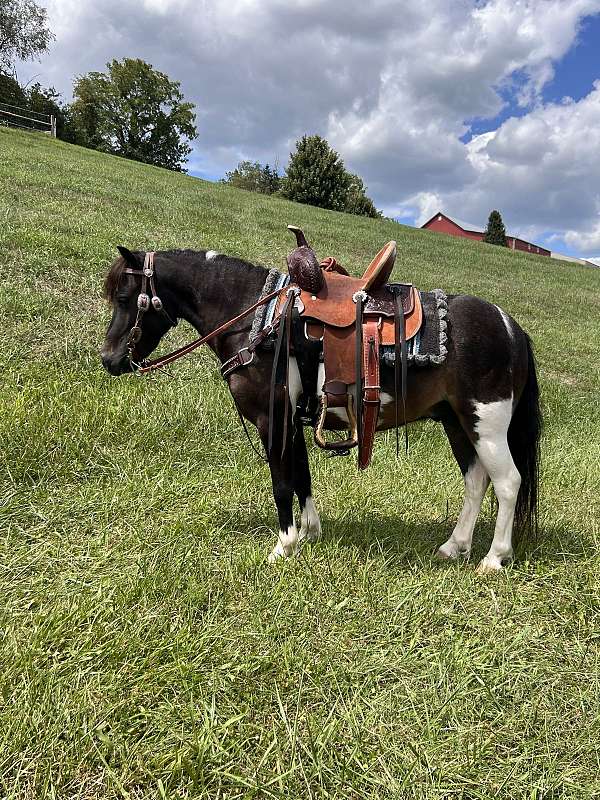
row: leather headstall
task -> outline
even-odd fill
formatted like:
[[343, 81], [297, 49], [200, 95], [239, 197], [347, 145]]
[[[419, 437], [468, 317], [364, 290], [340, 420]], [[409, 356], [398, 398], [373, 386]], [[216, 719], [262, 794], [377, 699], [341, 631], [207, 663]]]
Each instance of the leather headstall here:
[[[141, 275], [142, 279], [140, 292], [137, 298], [137, 312], [135, 322], [128, 335], [127, 344], [128, 356], [132, 367], [138, 367], [133, 358], [135, 346], [140, 340], [142, 335], [141, 323], [144, 315], [151, 307], [156, 311], [162, 313], [167, 319], [172, 327], [176, 326], [178, 322], [169, 315], [156, 291], [154, 258], [156, 253], [152, 251], [145, 254], [144, 263], [142, 270], [125, 267], [123, 273], [133, 275]], [[151, 296], [147, 291], [149, 283]]]

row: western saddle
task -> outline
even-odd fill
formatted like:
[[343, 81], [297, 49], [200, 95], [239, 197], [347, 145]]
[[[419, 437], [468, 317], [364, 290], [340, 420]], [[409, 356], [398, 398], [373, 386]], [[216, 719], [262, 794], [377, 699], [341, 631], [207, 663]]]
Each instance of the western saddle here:
[[[315, 430], [315, 443], [322, 448], [340, 452], [358, 446], [358, 468], [365, 469], [370, 463], [380, 407], [380, 349], [383, 344], [395, 347], [395, 379], [396, 429], [399, 422], [398, 400], [403, 402], [403, 422], [406, 414], [407, 342], [420, 330], [423, 315], [419, 292], [410, 284], [388, 284], [396, 256], [396, 242], [391, 241], [382, 248], [359, 279], [352, 277], [331, 257], [319, 264], [299, 227], [287, 226], [296, 235], [297, 247], [287, 258], [291, 284], [279, 295], [273, 325], [279, 327], [271, 382], [270, 415], [273, 420], [275, 384], [289, 385], [289, 354], [294, 309], [304, 323], [304, 334], [307, 340], [322, 343], [322, 358], [324, 365], [324, 380]], [[340, 416], [347, 419], [348, 435], [344, 441], [327, 441], [323, 432], [340, 428]], [[285, 340], [287, 356], [285, 371], [280, 368], [281, 351]], [[284, 434], [287, 428], [287, 407], [286, 403]], [[269, 446], [273, 443], [270, 429]]]

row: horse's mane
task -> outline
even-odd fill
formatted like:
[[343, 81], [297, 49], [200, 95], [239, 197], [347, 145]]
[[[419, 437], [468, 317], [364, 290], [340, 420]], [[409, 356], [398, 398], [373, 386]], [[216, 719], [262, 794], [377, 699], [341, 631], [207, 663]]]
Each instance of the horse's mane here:
[[[122, 256], [118, 256], [112, 264], [105, 278], [103, 288], [103, 292], [105, 299], [112, 302], [118, 290], [123, 272], [127, 265], [126, 261]], [[242, 259], [222, 254], [218, 254], [217, 259], [210, 262], [206, 261], [203, 263], [214, 263], [222, 266], [226, 264], [230, 267], [235, 267], [236, 270], [244, 270], [249, 274], [257, 269], [266, 271], [265, 267], [260, 267]], [[204, 260], [207, 251], [197, 251], [189, 249], [175, 249], [177, 250], [162, 251], [161, 254], [168, 257], [180, 256], [197, 259], [200, 255]]]
[[109, 301], [113, 300], [118, 289], [121, 277], [126, 266], [125, 260], [122, 256], [118, 256], [112, 264], [104, 280], [103, 291], [104, 297]]

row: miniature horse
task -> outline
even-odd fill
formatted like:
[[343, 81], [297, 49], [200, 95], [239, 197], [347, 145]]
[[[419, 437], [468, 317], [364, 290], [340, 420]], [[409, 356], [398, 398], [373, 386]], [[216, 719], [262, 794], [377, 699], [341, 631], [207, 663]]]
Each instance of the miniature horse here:
[[[513, 556], [513, 522], [519, 532], [532, 534], [537, 528], [537, 502], [541, 417], [535, 364], [530, 340], [518, 324], [499, 307], [469, 295], [448, 296], [447, 359], [439, 366], [408, 368], [405, 423], [428, 417], [441, 422], [464, 478], [465, 492], [464, 505], [452, 534], [436, 553], [440, 558], [452, 560], [469, 556], [474, 527], [490, 479], [498, 501], [498, 513], [491, 548], [478, 567], [480, 574], [499, 570]], [[139, 315], [137, 303], [145, 254], [119, 248], [121, 256], [114, 261], [105, 280], [105, 295], [112, 304], [113, 313], [101, 354], [103, 365], [112, 376], [133, 371], [132, 363], [146, 358], [181, 317], [204, 336], [258, 301], [269, 270], [213, 251], [168, 251], [155, 253], [156, 293], [160, 293], [160, 302], [148, 308], [132, 354], [128, 349], [128, 336]], [[321, 525], [312, 495], [308, 457], [300, 417], [296, 412], [302, 386], [296, 358], [291, 358], [288, 391], [277, 387], [275, 441], [268, 458], [279, 521], [279, 536], [269, 560], [294, 554], [302, 540], [315, 541], [321, 535]], [[274, 356], [272, 349], [258, 348], [251, 364], [230, 374], [226, 379], [240, 414], [255, 425], [266, 449], [269, 425], [269, 384]], [[210, 346], [222, 363], [246, 346], [253, 317], [248, 317], [211, 341]], [[382, 404], [377, 430], [395, 427], [394, 415], [389, 413], [394, 400], [393, 369], [381, 367]], [[294, 493], [298, 498], [301, 514], [300, 531], [295, 525], [293, 509]], [[284, 404], [289, 403], [285, 436], [283, 430]]]

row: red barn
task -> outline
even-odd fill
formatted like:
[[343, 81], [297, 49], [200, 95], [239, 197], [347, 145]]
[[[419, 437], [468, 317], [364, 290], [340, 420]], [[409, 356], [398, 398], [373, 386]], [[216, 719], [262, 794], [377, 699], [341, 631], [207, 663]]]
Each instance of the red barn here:
[[[441, 212], [437, 212], [434, 216], [421, 226], [422, 228], [446, 234], [468, 238], [479, 241], [483, 241], [484, 231], [480, 227], [457, 219], [452, 219]], [[551, 255], [552, 252], [540, 246], [526, 241], [517, 237], [507, 235], [507, 244], [510, 249], [547, 256]]]

